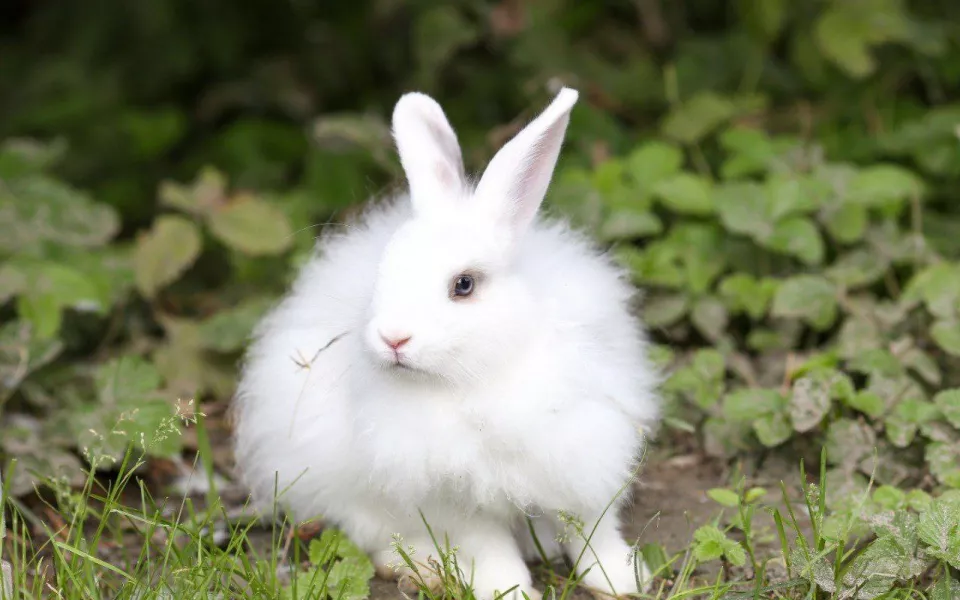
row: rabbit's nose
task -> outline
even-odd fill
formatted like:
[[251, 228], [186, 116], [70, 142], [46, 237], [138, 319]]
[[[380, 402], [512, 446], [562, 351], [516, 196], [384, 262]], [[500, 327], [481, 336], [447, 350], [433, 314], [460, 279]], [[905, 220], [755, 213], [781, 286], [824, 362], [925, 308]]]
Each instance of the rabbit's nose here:
[[379, 334], [384, 343], [396, 351], [408, 342], [409, 342], [412, 336], [403, 334], [386, 335], [379, 331]]

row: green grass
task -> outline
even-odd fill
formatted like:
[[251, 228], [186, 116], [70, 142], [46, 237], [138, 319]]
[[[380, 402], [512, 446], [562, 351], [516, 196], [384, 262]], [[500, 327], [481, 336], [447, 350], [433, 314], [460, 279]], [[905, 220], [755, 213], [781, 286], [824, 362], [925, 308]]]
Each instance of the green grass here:
[[[56, 486], [34, 510], [4, 493], [4, 518], [0, 528], [2, 559], [12, 565], [14, 598], [106, 598], [145, 600], [155, 598], [303, 598], [357, 600], [368, 597], [373, 568], [368, 559], [338, 532], [330, 529], [306, 543], [292, 524], [275, 518], [271, 524], [232, 517], [212, 491], [212, 502], [201, 510], [189, 497], [174, 505], [159, 504], [135, 473], [144, 464], [129, 451], [110, 481], [90, 475], [81, 491]], [[765, 490], [738, 485], [733, 489], [710, 490], [718, 505], [717, 518], [701, 525], [687, 547], [671, 555], [655, 542], [636, 549], [654, 573], [654, 584], [648, 593], [637, 597], [655, 600], [695, 598], [730, 599], [769, 598], [831, 600], [867, 598], [944, 600], [959, 597], [955, 570], [960, 549], [960, 498], [951, 495], [889, 510], [892, 493], [867, 489], [846, 511], [830, 512], [825, 453], [815, 482], [803, 487], [803, 498], [791, 498], [786, 483], [781, 483], [782, 507], [764, 506]], [[434, 536], [435, 556], [426, 562], [410, 554], [397, 539], [398, 561], [417, 574], [404, 583], [426, 600], [471, 599], [469, 568], [461, 563], [450, 541]], [[535, 574], [546, 587], [545, 598], [569, 600], [577, 585], [574, 565], [553, 562], [535, 567]], [[765, 555], [757, 541], [764, 535], [754, 522], [762, 510], [773, 518], [777, 551]], [[715, 578], [705, 581], [697, 567], [720, 561]], [[573, 534], [591, 538], [591, 523], [573, 526]], [[785, 573], [772, 579], [767, 568], [772, 562], [785, 566]], [[439, 589], [425, 585], [431, 571], [440, 577]], [[809, 514], [811, 527], [802, 525], [800, 513]], [[800, 464], [800, 481], [806, 481], [805, 468]]]

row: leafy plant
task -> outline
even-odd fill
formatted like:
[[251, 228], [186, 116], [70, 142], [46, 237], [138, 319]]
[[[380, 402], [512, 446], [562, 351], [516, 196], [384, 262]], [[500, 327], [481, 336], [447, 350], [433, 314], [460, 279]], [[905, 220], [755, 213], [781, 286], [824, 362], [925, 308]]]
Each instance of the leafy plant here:
[[[370, 595], [369, 581], [374, 575], [374, 568], [368, 556], [351, 543], [343, 534], [336, 530], [329, 529], [324, 531], [320, 537], [311, 541], [309, 547], [309, 557], [310, 567], [308, 571], [297, 575], [284, 592], [286, 598], [304, 598], [297, 590], [306, 590], [325, 589], [330, 598], [346, 600], [362, 600]], [[312, 597], [321, 598], [325, 597], [322, 593]]]

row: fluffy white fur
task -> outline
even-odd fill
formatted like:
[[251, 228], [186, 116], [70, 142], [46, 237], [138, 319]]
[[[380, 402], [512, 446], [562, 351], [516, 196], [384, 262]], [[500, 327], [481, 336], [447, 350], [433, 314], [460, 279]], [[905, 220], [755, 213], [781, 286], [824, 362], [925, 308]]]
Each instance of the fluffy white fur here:
[[[587, 240], [560, 223], [537, 219], [577, 93], [564, 89], [555, 101], [497, 154], [475, 188], [465, 181], [457, 138], [437, 103], [422, 94], [405, 94], [394, 111], [394, 133], [411, 192], [369, 209], [358, 222], [321, 241], [317, 257], [304, 267], [290, 294], [260, 323], [246, 361], [235, 404], [237, 467], [256, 500], [278, 503], [298, 521], [320, 516], [340, 527], [383, 567], [398, 562], [391, 545], [395, 533], [423, 559], [433, 551], [419, 511], [440, 538], [448, 537], [481, 600], [514, 586], [535, 595], [524, 559], [533, 557], [524, 517], [533, 515], [540, 541], [576, 560], [584, 548], [576, 533], [557, 544], [559, 510], [579, 516], [589, 532], [635, 470], [644, 433], [658, 418], [657, 376], [645, 357], [645, 338], [629, 307], [634, 290], [622, 273]], [[620, 535], [616, 505], [601, 520], [579, 565], [588, 585], [619, 594], [638, 591], [630, 549]], [[476, 274], [475, 292], [467, 298], [451, 298], [451, 282], [464, 271]], [[383, 340], [408, 337], [398, 356]]]

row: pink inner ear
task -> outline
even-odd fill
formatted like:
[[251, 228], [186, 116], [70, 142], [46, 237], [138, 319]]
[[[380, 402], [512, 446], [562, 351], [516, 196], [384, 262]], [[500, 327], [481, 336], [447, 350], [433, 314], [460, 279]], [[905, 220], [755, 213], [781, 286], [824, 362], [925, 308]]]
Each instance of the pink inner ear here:
[[456, 176], [451, 170], [450, 166], [441, 161], [437, 161], [434, 166], [434, 174], [437, 180], [444, 188], [451, 189], [456, 185]]

